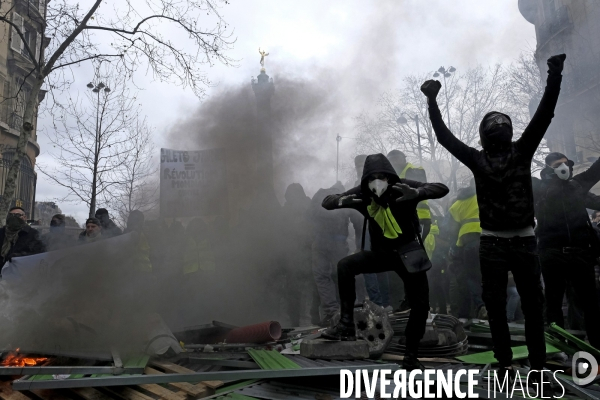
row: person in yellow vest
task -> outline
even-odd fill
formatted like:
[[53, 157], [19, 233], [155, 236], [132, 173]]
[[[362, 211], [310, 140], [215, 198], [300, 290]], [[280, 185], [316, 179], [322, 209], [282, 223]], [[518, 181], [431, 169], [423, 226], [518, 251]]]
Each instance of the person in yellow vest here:
[[[427, 183], [426, 171], [420, 166], [416, 166], [408, 162], [404, 153], [399, 150], [393, 150], [388, 153], [387, 157], [398, 175], [402, 179], [406, 179], [424, 183]], [[422, 230], [422, 237], [424, 241], [426, 239], [430, 231], [432, 221], [430, 208], [426, 199], [417, 205], [417, 213]]]
[[216, 264], [214, 252], [212, 251], [210, 241], [209, 243], [208, 229], [207, 225], [202, 218], [197, 217], [190, 221], [186, 228], [185, 242], [186, 244], [183, 263], [183, 274], [188, 275], [199, 271], [205, 273], [204, 276], [205, 279], [209, 278], [216, 270]]
[[136, 232], [139, 236], [137, 247], [134, 257], [133, 268], [135, 271], [152, 273], [152, 265], [150, 259], [150, 248], [147, 237], [144, 231], [144, 226], [145, 218], [143, 213], [139, 210], [132, 210], [128, 217], [127, 227], [123, 233]]
[[424, 247], [428, 256], [432, 263], [432, 269], [428, 272], [428, 276], [430, 287], [430, 305], [433, 311], [442, 314], [447, 314], [447, 300], [448, 286], [446, 270], [446, 257], [448, 253], [449, 244], [444, 235], [440, 235], [440, 228], [436, 220], [432, 218], [432, 225], [428, 236], [424, 241]]
[[487, 319], [487, 314], [482, 297], [481, 275], [479, 259], [479, 243], [482, 230], [480, 226], [478, 205], [474, 181], [472, 178], [469, 186], [460, 190], [456, 199], [449, 209], [449, 224], [451, 236], [457, 238], [455, 245], [456, 261], [453, 265], [454, 273], [460, 298], [459, 303], [459, 309], [453, 312], [457, 317], [467, 319], [472, 316], [470, 311], [473, 306], [479, 319]]

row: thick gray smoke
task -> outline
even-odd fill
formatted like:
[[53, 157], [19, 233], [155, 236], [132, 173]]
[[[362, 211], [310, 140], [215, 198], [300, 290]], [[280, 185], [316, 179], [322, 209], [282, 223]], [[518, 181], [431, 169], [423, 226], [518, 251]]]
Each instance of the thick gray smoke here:
[[[227, 231], [214, 247], [217, 257], [216, 283], [199, 294], [197, 312], [182, 323], [188, 325], [214, 320], [243, 325], [273, 318], [286, 323], [286, 295], [289, 291], [284, 278], [290, 258], [301, 258], [303, 254], [289, 254], [287, 240], [295, 235], [289, 232], [296, 227], [285, 225], [284, 193], [290, 183], [300, 183], [309, 197], [320, 188], [330, 188], [335, 182], [336, 150], [335, 135], [352, 136], [353, 118], [360, 110], [374, 106], [380, 93], [394, 83], [397, 48], [395, 29], [402, 19], [400, 4], [386, 4], [371, 10], [369, 27], [361, 37], [355, 38], [354, 52], [347, 54], [336, 68], [312, 67], [299, 77], [283, 60], [271, 59], [266, 72], [275, 80], [269, 122], [273, 151], [273, 178], [258, 172], [260, 138], [264, 133], [264, 127], [257, 122], [257, 103], [250, 82], [219, 89], [190, 115], [172, 128], [166, 141], [168, 148], [194, 150], [221, 148], [226, 149], [228, 198], [220, 200], [228, 203], [229, 214], [220, 216], [205, 216], [209, 231], [226, 225]], [[353, 154], [347, 152], [341, 155], [340, 165], [352, 163]], [[273, 188], [277, 202], [263, 192], [265, 187]], [[309, 262], [306, 272], [309, 280], [311, 274]]]
[[161, 320], [156, 313], [158, 300], [155, 281], [149, 272], [139, 270], [136, 249], [139, 244], [139, 235], [133, 233], [95, 243], [22, 258], [16, 258], [4, 268], [0, 291], [1, 316], [3, 329], [0, 335], [0, 344], [4, 350], [19, 348], [25, 352], [68, 355], [82, 352], [109, 355], [112, 347], [125, 356], [128, 352], [139, 353], [144, 351], [150, 335], [162, 326]]

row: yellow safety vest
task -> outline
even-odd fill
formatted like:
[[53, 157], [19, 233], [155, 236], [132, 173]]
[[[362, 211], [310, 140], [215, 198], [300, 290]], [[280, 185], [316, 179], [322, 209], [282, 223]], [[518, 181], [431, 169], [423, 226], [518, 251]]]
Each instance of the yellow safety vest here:
[[186, 245], [186, 250], [184, 254], [184, 263], [183, 274], [189, 274], [201, 270], [205, 272], [212, 272], [216, 270], [216, 262], [214, 254], [209, 245], [208, 240], [202, 240], [199, 244], [194, 238], [188, 238]]
[[429, 234], [428, 235], [425, 239], [423, 244], [426, 252], [429, 258], [431, 259], [433, 253], [436, 245], [435, 236], [439, 235], [440, 232], [438, 227], [437, 222], [432, 222], [432, 223]]
[[152, 272], [152, 265], [150, 259], [150, 247], [145, 234], [142, 231], [139, 235], [138, 245], [134, 255], [134, 259], [133, 261], [135, 271], [148, 272]]
[[459, 248], [463, 246], [462, 239], [463, 235], [470, 233], [481, 233], [482, 231], [479, 218], [479, 209], [476, 194], [466, 199], [455, 201], [450, 208], [449, 211], [455, 221], [461, 225], [460, 228], [456, 244]]
[[[419, 220], [424, 220], [426, 219], [431, 220], [431, 214], [427, 199], [422, 201], [417, 204], [417, 213]], [[417, 167], [412, 164], [408, 162], [404, 169], [398, 174], [401, 179], [405, 179], [407, 171], [410, 169], [424, 169], [421, 167]]]

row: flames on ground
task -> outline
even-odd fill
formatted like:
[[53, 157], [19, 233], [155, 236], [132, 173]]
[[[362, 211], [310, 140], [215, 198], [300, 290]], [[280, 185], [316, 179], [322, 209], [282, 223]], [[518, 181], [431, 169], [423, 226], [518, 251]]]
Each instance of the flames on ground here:
[[19, 350], [18, 347], [15, 351], [11, 351], [4, 359], [0, 364], [0, 365], [5, 366], [25, 367], [28, 366], [35, 366], [42, 362], [48, 360], [48, 358], [42, 357], [32, 357], [24, 355], [19, 354]]

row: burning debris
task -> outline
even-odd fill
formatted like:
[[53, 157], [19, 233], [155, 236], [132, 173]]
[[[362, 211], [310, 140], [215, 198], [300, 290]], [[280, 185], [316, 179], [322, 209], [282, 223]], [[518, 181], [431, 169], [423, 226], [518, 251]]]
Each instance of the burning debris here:
[[1, 366], [17, 367], [34, 366], [49, 360], [49, 358], [45, 357], [35, 357], [28, 355], [24, 355], [19, 353], [20, 349], [18, 347], [17, 349], [8, 353], [0, 363]]

